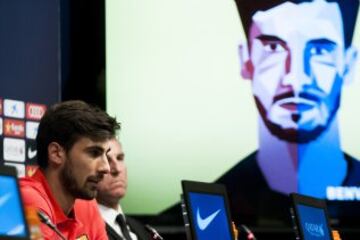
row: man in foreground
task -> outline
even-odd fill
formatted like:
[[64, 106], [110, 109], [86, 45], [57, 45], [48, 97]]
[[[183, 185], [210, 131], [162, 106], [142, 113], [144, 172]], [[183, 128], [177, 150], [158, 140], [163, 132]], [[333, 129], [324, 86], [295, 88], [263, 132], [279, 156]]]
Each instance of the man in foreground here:
[[106, 228], [109, 239], [139, 240], [146, 240], [151, 239], [151, 237], [142, 224], [131, 218], [125, 216], [119, 202], [126, 194], [127, 186], [127, 168], [124, 161], [124, 156], [125, 156], [120, 143], [117, 139], [113, 138], [110, 142], [110, 150], [107, 154], [110, 167], [110, 174], [106, 174], [101, 182], [99, 183], [98, 190], [97, 200], [99, 204], [99, 210], [106, 223]]
[[[20, 185], [25, 205], [33, 207], [45, 214], [66, 239], [107, 239], [104, 223], [99, 213], [95, 199], [97, 192], [98, 184], [110, 170], [107, 155], [110, 150], [109, 140], [114, 138], [116, 130], [120, 128], [119, 123], [100, 109], [92, 107], [81, 101], [68, 101], [51, 106], [41, 120], [38, 131], [37, 140], [38, 162], [39, 168], [32, 177], [21, 178]], [[44, 224], [40, 225], [44, 239], [60, 239], [56, 232]]]

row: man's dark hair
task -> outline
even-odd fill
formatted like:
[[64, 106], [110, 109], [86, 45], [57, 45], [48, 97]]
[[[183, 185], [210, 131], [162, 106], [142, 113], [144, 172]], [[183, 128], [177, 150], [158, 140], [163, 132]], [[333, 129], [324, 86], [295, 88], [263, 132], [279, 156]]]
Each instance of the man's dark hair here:
[[[252, 18], [254, 14], [258, 11], [265, 11], [272, 8], [285, 2], [290, 2], [298, 4], [304, 2], [313, 2], [313, 0], [235, 0], [245, 33], [247, 37], [252, 23]], [[351, 45], [353, 35], [359, 6], [359, 0], [327, 0], [327, 2], [336, 2], [339, 6], [342, 18], [343, 27], [344, 31], [344, 39], [346, 48]], [[303, 16], [306, 18], [306, 15]]]
[[48, 145], [52, 142], [56, 142], [62, 146], [68, 152], [77, 140], [82, 137], [87, 137], [94, 141], [101, 141], [112, 138], [116, 135], [116, 131], [120, 129], [120, 124], [112, 117], [98, 107], [91, 106], [82, 101], [66, 101], [52, 106], [48, 109], [42, 118], [39, 125], [36, 141], [38, 154], [37, 155], [37, 159], [39, 167], [45, 169], [48, 165]]

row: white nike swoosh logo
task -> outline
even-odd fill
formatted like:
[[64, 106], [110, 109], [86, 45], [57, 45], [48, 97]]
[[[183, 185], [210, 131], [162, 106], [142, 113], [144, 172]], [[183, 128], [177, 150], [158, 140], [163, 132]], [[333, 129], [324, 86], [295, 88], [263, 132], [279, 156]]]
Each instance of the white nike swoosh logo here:
[[210, 223], [211, 223], [221, 210], [221, 209], [218, 210], [207, 217], [205, 218], [201, 218], [199, 208], [197, 208], [197, 214], [196, 212], [197, 218], [197, 223], [201, 231], [202, 230], [203, 230], [207, 228]]
[[37, 154], [37, 150], [32, 150], [29, 146], [28, 151], [28, 158], [30, 159], [34, 158]]
[[0, 197], [0, 208], [10, 199], [11, 195], [11, 193], [7, 193], [9, 194], [6, 194]]
[[10, 236], [13, 236], [18, 235], [24, 232], [25, 230], [24, 224], [18, 224], [20, 225], [16, 225], [13, 229], [10, 229], [6, 234]]

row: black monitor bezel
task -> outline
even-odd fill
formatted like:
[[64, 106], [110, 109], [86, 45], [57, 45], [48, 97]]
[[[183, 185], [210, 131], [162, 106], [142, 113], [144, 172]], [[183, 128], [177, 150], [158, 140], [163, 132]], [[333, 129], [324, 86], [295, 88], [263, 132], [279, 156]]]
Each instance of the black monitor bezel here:
[[187, 212], [188, 219], [191, 231], [192, 240], [198, 240], [196, 235], [195, 224], [192, 217], [193, 216], [193, 212], [190, 206], [190, 200], [189, 193], [197, 193], [204, 194], [217, 195], [222, 197], [224, 201], [224, 205], [226, 213], [227, 221], [230, 233], [230, 235], [233, 240], [235, 239], [233, 230], [232, 229], [231, 213], [230, 211], [228, 198], [225, 186], [221, 184], [211, 183], [200, 182], [196, 181], [183, 180], [181, 181], [183, 192], [184, 200]]
[[0, 235], [0, 240], [30, 240], [30, 235], [29, 228], [26, 217], [25, 213], [24, 204], [20, 190], [19, 182], [18, 181], [17, 172], [16, 168], [12, 166], [0, 165], [0, 176], [5, 176], [14, 178], [14, 180], [16, 183], [17, 193], [19, 197], [22, 215], [24, 224], [25, 224], [25, 236], [22, 237], [18, 236], [10, 236]]
[[303, 229], [300, 222], [300, 214], [297, 207], [298, 205], [302, 205], [320, 209], [323, 210], [325, 217], [326, 224], [328, 229], [328, 233], [330, 237], [331, 240], [333, 240], [333, 238], [332, 231], [330, 226], [329, 215], [327, 209], [326, 201], [322, 199], [317, 198], [304, 195], [296, 193], [292, 193], [290, 194], [291, 202], [294, 212], [295, 222], [300, 239], [304, 239], [304, 234]]

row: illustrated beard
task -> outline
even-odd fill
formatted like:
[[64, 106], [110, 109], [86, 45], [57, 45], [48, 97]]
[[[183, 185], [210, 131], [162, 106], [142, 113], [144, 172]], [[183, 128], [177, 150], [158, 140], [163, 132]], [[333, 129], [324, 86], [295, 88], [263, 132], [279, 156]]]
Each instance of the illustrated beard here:
[[[267, 113], [264, 107], [258, 98], [255, 95], [255, 101], [261, 117], [267, 128], [271, 134], [277, 137], [282, 140], [292, 143], [300, 143], [298, 144], [308, 143], [317, 139], [322, 133], [328, 129], [328, 127], [334, 118], [339, 107], [340, 103], [340, 94], [336, 100], [335, 106], [330, 113], [325, 125], [320, 125], [310, 130], [298, 129], [284, 129], [282, 126], [271, 121], [267, 117]], [[295, 116], [292, 118], [296, 118]]]

